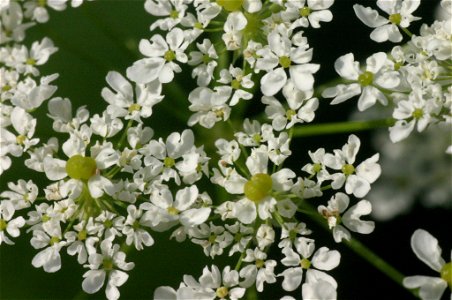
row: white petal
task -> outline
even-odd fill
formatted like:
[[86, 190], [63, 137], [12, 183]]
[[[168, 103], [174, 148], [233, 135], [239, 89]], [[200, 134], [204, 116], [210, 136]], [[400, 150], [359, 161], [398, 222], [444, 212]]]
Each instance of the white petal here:
[[371, 233], [375, 229], [375, 225], [373, 221], [366, 221], [360, 220], [361, 216], [370, 214], [372, 210], [371, 203], [366, 200], [362, 200], [353, 206], [344, 214], [342, 219], [345, 226], [351, 230], [358, 233], [367, 234]]
[[347, 194], [352, 194], [356, 197], [361, 198], [367, 195], [371, 188], [370, 184], [364, 179], [355, 175], [349, 175], [347, 178], [345, 186], [345, 190]]
[[441, 278], [424, 276], [410, 276], [403, 279], [403, 285], [407, 288], [411, 289], [420, 288], [419, 294], [422, 300], [440, 300], [442, 295], [444, 291], [447, 287], [447, 283], [443, 280]]
[[371, 32], [370, 37], [373, 40], [377, 42], [384, 42], [388, 40], [392, 42], [396, 43], [400, 42], [403, 38], [396, 25], [392, 24], [388, 24], [382, 26], [375, 29]]
[[338, 266], [340, 262], [340, 254], [338, 251], [334, 250], [329, 250], [329, 249], [325, 247], [320, 247], [316, 252], [311, 260], [314, 267], [321, 270], [330, 270]]
[[44, 165], [44, 171], [48, 179], [53, 180], [60, 180], [68, 176], [65, 169], [66, 163], [65, 161], [48, 157], [47, 156], [44, 160], [43, 167]]
[[389, 128], [390, 136], [391, 141], [394, 143], [398, 142], [408, 137], [413, 130], [415, 125], [415, 121], [413, 120], [409, 122], [404, 121], [406, 120], [400, 120], [402, 121], [397, 121], [395, 125], [394, 126]]
[[413, 250], [417, 257], [431, 268], [436, 271], [440, 272], [442, 267], [445, 263], [441, 256], [441, 249], [438, 244], [438, 240], [429, 233], [422, 229], [417, 229], [413, 234], [411, 240], [411, 246]]
[[96, 292], [100, 290], [104, 283], [106, 274], [105, 271], [101, 270], [89, 270], [82, 276], [86, 278], [82, 281], [82, 287], [84, 291], [90, 294], [96, 293]]
[[284, 276], [284, 280], [283, 281], [282, 286], [285, 291], [293, 291], [299, 287], [301, 283], [302, 279], [303, 271], [301, 267], [296, 267], [298, 268], [289, 268], [285, 270], [282, 274], [279, 274]]
[[206, 207], [198, 209], [190, 209], [186, 211], [185, 211], [181, 214], [180, 219], [181, 224], [187, 227], [189, 227], [202, 224], [203, 223], [207, 220], [210, 214], [211, 209]]
[[358, 18], [366, 25], [373, 28], [381, 26], [388, 23], [389, 21], [381, 16], [379, 15], [377, 11], [372, 9], [369, 7], [365, 7], [361, 5], [355, 4], [353, 8]]
[[177, 300], [177, 296], [176, 292], [172, 287], [166, 286], [160, 286], [162, 287], [158, 287], [154, 292], [154, 296], [153, 299], [158, 300]]
[[127, 68], [127, 77], [131, 80], [137, 83], [147, 83], [152, 81], [159, 77], [160, 71], [164, 65], [164, 60], [161, 58], [145, 58], [147, 59], [142, 59], [135, 62], [131, 67]]
[[235, 203], [232, 213], [239, 221], [245, 224], [249, 224], [253, 222], [256, 218], [257, 215], [256, 206], [253, 202], [245, 198]]
[[268, 73], [261, 78], [261, 87], [262, 93], [266, 96], [272, 96], [279, 92], [286, 82], [287, 80], [287, 76], [283, 68], [279, 68], [277, 69], [272, 71]]
[[331, 300], [337, 298], [337, 292], [335, 287], [330, 283], [324, 280], [318, 280], [317, 282], [305, 283], [302, 287], [302, 298], [305, 300]]
[[359, 63], [354, 61], [354, 57], [353, 53], [349, 53], [347, 54], [342, 56], [338, 58], [335, 62], [334, 66], [337, 73], [342, 77], [349, 80], [357, 80], [359, 76]]

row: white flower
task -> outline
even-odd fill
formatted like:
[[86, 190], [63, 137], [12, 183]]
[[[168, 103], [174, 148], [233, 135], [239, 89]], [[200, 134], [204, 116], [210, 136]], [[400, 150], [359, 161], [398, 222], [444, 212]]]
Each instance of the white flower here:
[[144, 7], [146, 11], [152, 15], [165, 18], [160, 18], [153, 22], [150, 28], [151, 31], [154, 31], [157, 27], [164, 31], [168, 31], [181, 22], [185, 15], [185, 11], [187, 10], [187, 5], [184, 1], [178, 0], [146, 0]]
[[230, 99], [231, 90], [225, 89], [220, 87], [214, 91], [205, 87], [199, 87], [190, 92], [188, 99], [190, 102], [189, 110], [195, 112], [188, 120], [188, 125], [192, 126], [198, 123], [205, 128], [212, 128], [216, 122], [229, 119], [231, 108], [225, 103]]
[[371, 39], [377, 42], [384, 42], [388, 40], [392, 42], [399, 42], [402, 40], [402, 36], [398, 28], [399, 25], [402, 28], [407, 28], [412, 21], [419, 20], [419, 17], [415, 17], [411, 14], [417, 9], [420, 4], [420, 0], [396, 0], [392, 1], [382, 0], [377, 0], [377, 6], [389, 15], [387, 19], [379, 15], [378, 12], [368, 7], [357, 4], [353, 6], [355, 12], [358, 18], [365, 24], [370, 27], [375, 28], [370, 35]]
[[284, 224], [285, 226], [281, 228], [281, 232], [280, 241], [278, 245], [279, 248], [287, 248], [287, 247], [291, 248], [298, 237], [298, 235], [308, 235], [312, 233], [312, 231], [308, 229], [307, 230], [306, 224], [302, 222], [298, 223], [295, 223], [289, 222]]
[[325, 149], [323, 148], [319, 148], [314, 152], [308, 151], [308, 153], [313, 163], [309, 163], [304, 166], [303, 166], [302, 170], [310, 174], [311, 175], [315, 175], [317, 179], [318, 182], [320, 183], [328, 179], [330, 175], [326, 168], [324, 161], [325, 153]]
[[151, 167], [154, 175], [160, 175], [161, 180], [168, 181], [173, 178], [178, 185], [181, 183], [178, 171], [188, 173], [191, 171], [196, 170], [200, 156], [196, 153], [194, 143], [194, 133], [188, 129], [181, 133], [175, 132], [171, 133], [164, 142], [162, 138], [158, 140], [152, 140], [139, 150], [140, 153], [144, 155], [144, 165]]
[[370, 56], [366, 61], [366, 68], [364, 72], [359, 70], [359, 62], [354, 62], [354, 57], [352, 53], [347, 54], [338, 58], [335, 63], [335, 70], [341, 77], [354, 82], [350, 84], [340, 84], [335, 87], [327, 88], [322, 92], [322, 96], [328, 98], [335, 97], [330, 104], [336, 104], [341, 103], [355, 96], [361, 94], [358, 100], [358, 110], [363, 111], [374, 105], [377, 100], [385, 106], [387, 103], [387, 98], [377, 87], [382, 87], [388, 89], [394, 88], [398, 86], [400, 82], [399, 76], [397, 72], [391, 70], [390, 65], [393, 63], [387, 59], [387, 55], [381, 51]]
[[[292, 42], [286, 34], [282, 34], [275, 30], [268, 35], [268, 46], [256, 52], [260, 56], [256, 63], [256, 68], [268, 72], [260, 80], [262, 93], [266, 96], [272, 96], [279, 92], [286, 83], [288, 79], [285, 69], [288, 69], [291, 78], [295, 86], [300, 90], [304, 91], [313, 89], [314, 80], [313, 73], [317, 72], [320, 66], [317, 64], [309, 64], [312, 58], [312, 49], [308, 49], [309, 45], [306, 43], [297, 44], [296, 47], [292, 47]], [[293, 37], [294, 41], [302, 40], [301, 33]]]
[[35, 131], [37, 120], [34, 118], [21, 107], [15, 107], [11, 113], [11, 122], [14, 129], [17, 133], [17, 135], [10, 132], [4, 128], [0, 128], [0, 144], [3, 149], [4, 146], [6, 151], [17, 157], [20, 156], [31, 147], [35, 145], [39, 142], [39, 138], [33, 138]]
[[292, 22], [291, 29], [294, 29], [300, 26], [304, 27], [308, 27], [310, 23], [312, 28], [320, 28], [320, 22], [330, 22], [333, 17], [331, 11], [327, 9], [332, 6], [335, 0], [302, 0], [300, 1], [288, 1], [285, 3], [286, 9], [280, 14], [284, 20], [289, 20]]
[[158, 79], [159, 82], [163, 83], [167, 83], [172, 81], [174, 77], [174, 72], [178, 73], [182, 71], [180, 67], [175, 61], [182, 63], [186, 63], [188, 61], [188, 57], [184, 52], [188, 45], [188, 44], [185, 40], [185, 33], [179, 28], [173, 28], [166, 36], [166, 40], [159, 34], [154, 35], [149, 41], [144, 39], [140, 41], [139, 48], [141, 53], [148, 57], [137, 61], [133, 65], [127, 69], [127, 77], [131, 80], [137, 83], [148, 83]]
[[141, 118], [149, 118], [152, 114], [152, 109], [154, 105], [160, 102], [163, 98], [161, 95], [161, 85], [157, 79], [144, 85], [142, 84], [137, 84], [135, 88], [135, 93], [131, 84], [119, 73], [111, 70], [107, 75], [106, 79], [108, 83], [114, 91], [108, 88], [102, 88], [102, 96], [109, 104], [106, 111], [113, 117], [111, 118], [123, 117], [126, 119], [132, 119], [138, 122], [141, 122]]
[[3, 191], [0, 195], [0, 197], [5, 198], [11, 202], [14, 206], [14, 209], [18, 210], [30, 207], [37, 197], [38, 193], [38, 188], [31, 180], [27, 181], [21, 179], [15, 184], [12, 182], [8, 182], [8, 188], [11, 190]]
[[146, 222], [147, 223], [142, 210], [137, 208], [133, 205], [129, 205], [127, 208], [127, 217], [124, 223], [124, 226], [122, 231], [126, 237], [126, 244], [129, 245], [133, 244], [137, 250], [143, 250], [143, 245], [148, 247], [153, 245], [154, 241], [152, 237], [147, 230], [142, 227], [147, 226]]
[[394, 109], [393, 116], [397, 121], [396, 121], [395, 125], [389, 128], [391, 142], [398, 142], [408, 137], [416, 126], [417, 132], [423, 132], [430, 123], [434, 122], [436, 118], [433, 116], [440, 112], [441, 107], [432, 99], [424, 99], [421, 90], [413, 90], [409, 95], [407, 100], [402, 100], [397, 103], [397, 107]]
[[263, 220], [270, 218], [275, 209], [276, 203], [276, 199], [271, 195], [272, 191], [286, 191], [290, 190], [293, 184], [292, 180], [295, 176], [294, 172], [286, 168], [269, 175], [267, 170], [268, 166], [268, 153], [258, 149], [253, 151], [246, 161], [246, 165], [251, 175], [249, 180], [238, 174], [229, 177], [224, 184], [226, 190], [232, 194], [241, 194], [246, 196], [234, 203], [232, 214], [235, 217], [242, 223], [247, 224], [254, 222], [257, 216]]
[[89, 118], [89, 114], [88, 110], [84, 107], [78, 108], [76, 112], [75, 117], [72, 116], [72, 104], [70, 100], [66, 98], [63, 99], [58, 97], [51, 99], [48, 103], [48, 110], [49, 112], [48, 116], [54, 120], [53, 125], [53, 130], [60, 132], [73, 132], [79, 129], [82, 124], [86, 122]]
[[361, 198], [365, 196], [370, 190], [370, 184], [376, 181], [381, 173], [381, 168], [378, 163], [379, 155], [378, 153], [367, 159], [360, 164], [355, 169], [354, 165], [356, 156], [360, 147], [360, 141], [358, 137], [354, 135], [350, 135], [347, 144], [343, 146], [342, 150], [335, 150], [333, 155], [329, 153], [325, 154], [324, 162], [327, 167], [337, 170], [341, 170], [341, 173], [332, 174], [330, 178], [334, 181], [331, 183], [332, 189], [339, 189], [345, 184], [345, 190], [347, 194], [352, 194], [356, 197]]
[[[151, 202], [155, 207], [156, 209], [149, 208], [153, 212], [147, 213], [143, 216], [144, 221], [148, 220], [155, 230], [162, 231], [173, 226], [179, 222], [186, 227], [192, 227], [204, 223], [210, 215], [211, 208], [207, 207], [196, 208], [195, 205], [199, 195], [198, 188], [195, 186], [191, 186], [177, 191], [174, 200], [171, 191], [167, 188], [163, 188], [154, 192], [151, 197]], [[148, 209], [144, 205], [142, 209]]]
[[231, 51], [240, 49], [242, 37], [243, 33], [241, 31], [245, 28], [247, 24], [247, 20], [242, 12], [233, 12], [229, 13], [226, 21], [224, 24], [224, 31], [225, 33], [221, 36], [226, 46], [226, 49]]
[[286, 109], [279, 100], [273, 97], [262, 97], [262, 103], [266, 104], [265, 112], [272, 121], [273, 128], [278, 131], [286, 129], [289, 129], [298, 123], [311, 122], [314, 118], [315, 114], [314, 113], [318, 107], [318, 98], [311, 98], [313, 94], [313, 90], [305, 91], [301, 91], [297, 89], [291, 80], [283, 87], [283, 93], [287, 100], [289, 107]]
[[191, 59], [187, 62], [191, 66], [196, 66], [192, 71], [192, 77], [197, 79], [197, 86], [207, 86], [210, 82], [213, 77], [213, 73], [217, 64], [218, 55], [217, 54], [214, 46], [209, 39], [204, 39], [202, 44], [197, 44], [197, 48], [201, 51], [194, 51], [190, 52]]
[[20, 233], [19, 229], [25, 225], [25, 221], [23, 217], [20, 216], [13, 219], [15, 211], [14, 206], [11, 201], [7, 200], [2, 200], [0, 203], [0, 246], [4, 242], [11, 245], [14, 244], [9, 238], [6, 234], [6, 232], [12, 237], [19, 237]]
[[33, 231], [33, 237], [30, 242], [35, 249], [45, 248], [35, 255], [32, 260], [32, 265], [36, 268], [43, 267], [44, 271], [51, 273], [58, 271], [61, 267], [61, 260], [60, 251], [62, 247], [66, 245], [67, 241], [62, 241], [61, 229], [60, 226], [51, 226], [51, 233], [45, 232], [41, 230], [37, 229]]
[[203, 273], [198, 282], [191, 276], [184, 276], [184, 281], [186, 285], [194, 291], [196, 295], [195, 299], [229, 299], [233, 300], [242, 298], [244, 296], [246, 289], [238, 286], [239, 282], [239, 273], [235, 270], [231, 270], [230, 266], [226, 266], [221, 273], [218, 266], [212, 265], [211, 272], [208, 267], [203, 268]]
[[274, 273], [274, 269], [277, 264], [275, 260], [267, 260], [267, 254], [257, 248], [253, 250], [251, 249], [246, 249], [246, 255], [243, 261], [253, 263], [248, 265], [247, 265], [240, 270], [240, 277], [245, 279], [240, 285], [247, 288], [255, 283], [257, 291], [262, 292], [264, 288], [264, 282], [271, 283], [276, 282], [276, 277]]
[[83, 264], [87, 262], [88, 256], [96, 252], [96, 246], [99, 240], [99, 237], [94, 236], [98, 230], [98, 227], [94, 225], [92, 217], [87, 222], [83, 221], [73, 227], [77, 231], [68, 231], [64, 236], [67, 241], [67, 253], [72, 256], [77, 254], [77, 261], [79, 264]]
[[231, 91], [232, 96], [229, 105], [232, 106], [236, 105], [241, 99], [248, 100], [252, 99], [253, 94], [243, 89], [249, 89], [253, 87], [255, 83], [251, 79], [252, 73], [245, 75], [243, 70], [239, 68], [234, 68], [232, 63], [227, 71], [226, 69], [221, 70], [220, 75], [219, 83], [228, 84], [230, 86], [223, 86]]
[[85, 292], [92, 294], [100, 290], [100, 289], [104, 284], [107, 276], [106, 295], [107, 299], [112, 300], [118, 299], [120, 295], [118, 288], [126, 282], [128, 278], [128, 274], [124, 272], [133, 269], [135, 263], [126, 263], [125, 260], [126, 256], [124, 252], [119, 251], [119, 245], [113, 245], [111, 240], [107, 239], [101, 242], [100, 247], [101, 253], [94, 253], [90, 254], [88, 260], [89, 264], [85, 265], [85, 266], [91, 269], [83, 274], [84, 279], [82, 283], [82, 287]]
[[[79, 189], [79, 193], [86, 185], [92, 197], [97, 198], [101, 197], [108, 188], [112, 185], [111, 181], [99, 172], [108, 168], [116, 164], [119, 158], [119, 154], [113, 148], [112, 144], [109, 142], [101, 145], [98, 144], [91, 147], [91, 156], [84, 156], [84, 153], [79, 153], [79, 149], [73, 148], [72, 144], [67, 147], [63, 147], [63, 151], [70, 158], [66, 161], [50, 157], [44, 157], [44, 171], [48, 179], [56, 181], [69, 177], [72, 179], [67, 182], [72, 185], [74, 189]], [[71, 197], [78, 197], [79, 194], [75, 194]], [[88, 181], [86, 183], [82, 180]]]
[[193, 243], [201, 245], [203, 248], [205, 255], [213, 258], [217, 255], [221, 255], [226, 247], [228, 247], [233, 241], [233, 236], [222, 226], [216, 226], [211, 221], [209, 225], [204, 223], [196, 227], [189, 228], [189, 234]]
[[[430, 268], [439, 273], [440, 277], [422, 276], [414, 276], [404, 277], [403, 284], [406, 288], [413, 289], [419, 288], [419, 295], [422, 300], [439, 300], [446, 289], [448, 285], [452, 287], [452, 262], [446, 263], [441, 256], [442, 251], [438, 244], [438, 240], [429, 233], [422, 229], [418, 229], [413, 234], [411, 240], [411, 248], [418, 258], [430, 267]], [[452, 259], [452, 252], [451, 254], [451, 261]]]
[[264, 248], [273, 244], [275, 240], [275, 232], [272, 227], [266, 224], [262, 224], [258, 229], [256, 233], [256, 238], [258, 245], [258, 247], [262, 250], [264, 250]]
[[314, 240], [302, 237], [295, 240], [295, 245], [297, 252], [293, 251], [291, 247], [284, 248], [282, 251], [285, 256], [281, 261], [283, 265], [290, 267], [277, 276], [284, 276], [282, 286], [285, 291], [292, 291], [298, 288], [302, 282], [303, 270], [306, 270], [306, 283], [315, 282], [319, 280], [324, 280], [331, 284], [336, 290], [337, 286], [337, 282], [331, 276], [320, 270], [328, 271], [333, 269], [339, 265], [340, 259], [340, 253], [335, 250], [330, 250], [325, 247], [320, 247], [314, 254], [315, 245]]
[[[25, 38], [25, 31], [36, 23], [31, 22], [23, 23], [23, 14], [21, 6], [16, 2], [3, 1], [0, 5], [1, 19], [2, 26], [3, 28], [0, 32], [0, 44], [6, 43], [11, 41], [20, 42]], [[5, 6], [3, 9], [3, 4]]]
[[40, 23], [46, 23], [49, 18], [49, 14], [46, 8], [46, 6], [50, 7], [55, 10], [60, 11], [65, 10], [67, 5], [66, 4], [67, 0], [48, 0], [42, 5], [37, 1], [29, 1], [25, 2], [24, 6], [25, 10], [25, 16]]
[[318, 206], [318, 212], [328, 221], [329, 228], [333, 230], [333, 237], [336, 242], [341, 242], [343, 239], [350, 240], [351, 236], [349, 231], [345, 227], [355, 232], [366, 234], [371, 233], [374, 229], [375, 225], [373, 221], [365, 221], [360, 219], [361, 216], [370, 214], [372, 209], [370, 201], [362, 200], [347, 210], [349, 203], [349, 198], [346, 194], [338, 192], [328, 202], [328, 206], [326, 207], [322, 205]]

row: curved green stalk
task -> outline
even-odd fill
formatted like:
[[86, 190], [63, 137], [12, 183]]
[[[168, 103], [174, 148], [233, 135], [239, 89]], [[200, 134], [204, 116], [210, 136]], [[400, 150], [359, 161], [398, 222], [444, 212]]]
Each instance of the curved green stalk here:
[[306, 125], [298, 126], [294, 129], [293, 133], [293, 137], [300, 137], [322, 135], [340, 133], [344, 133], [362, 131], [369, 130], [377, 128], [388, 127], [394, 125], [395, 121], [393, 118], [388, 118], [386, 119], [375, 120], [365, 121], [350, 121], [344, 122], [326, 123], [314, 125]]

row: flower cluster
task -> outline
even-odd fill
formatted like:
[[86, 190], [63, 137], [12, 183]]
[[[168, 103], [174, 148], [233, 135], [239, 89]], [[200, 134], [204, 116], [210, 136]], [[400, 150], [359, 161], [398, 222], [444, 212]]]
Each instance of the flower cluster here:
[[[369, 27], [375, 28], [370, 35], [371, 39], [377, 42], [390, 41], [396, 43], [402, 42], [401, 30], [411, 38], [404, 46], [396, 45], [389, 54], [381, 52], [376, 53], [367, 58], [365, 68], [360, 68], [359, 62], [355, 61], [352, 53], [341, 56], [335, 61], [335, 68], [337, 72], [346, 83], [325, 89], [322, 93], [323, 97], [334, 98], [331, 104], [337, 104], [359, 95], [358, 104], [358, 110], [363, 111], [373, 106], [377, 101], [384, 105], [390, 105], [395, 124], [389, 128], [391, 142], [398, 142], [408, 137], [415, 128], [419, 132], [423, 132], [428, 125], [437, 126], [441, 124], [450, 124], [452, 115], [451, 106], [452, 96], [450, 71], [451, 67], [452, 51], [451, 39], [452, 35], [451, 18], [441, 21], [436, 21], [431, 25], [422, 24], [419, 35], [412, 34], [407, 28], [411, 22], [421, 19], [412, 15], [421, 1], [404, 0], [400, 1], [392, 1], [378, 0], [377, 4], [388, 16], [384, 17], [370, 7], [366, 7], [357, 4], [353, 7], [358, 18]], [[441, 4], [446, 12], [450, 1], [442, 1]]]
[[[199, 279], [187, 274], [177, 289], [165, 285], [154, 291], [155, 299], [240, 299], [251, 286], [261, 293], [267, 285], [279, 283], [287, 293], [294, 292], [306, 299], [336, 299], [338, 283], [329, 272], [339, 265], [341, 254], [321, 244], [304, 218], [315, 220], [331, 230], [334, 242], [351, 241], [351, 232], [369, 234], [375, 229], [374, 221], [360, 219], [373, 211], [370, 202], [364, 199], [381, 173], [378, 153], [364, 160], [357, 159], [362, 141], [353, 133], [342, 148], [328, 152], [323, 148], [308, 152], [311, 162], [297, 161], [298, 168], [290, 168], [284, 163], [292, 156], [291, 144], [294, 128], [313, 121], [319, 102], [314, 90], [314, 75], [321, 67], [313, 60], [313, 51], [303, 30], [318, 30], [322, 22], [332, 22], [331, 6], [335, 0], [145, 0], [144, 9], [156, 18], [151, 27], [152, 37], [140, 41], [139, 50], [143, 56], [121, 73], [111, 70], [106, 76], [107, 86], [100, 91], [107, 108], [94, 115], [84, 106], [75, 109], [69, 99], [53, 96], [57, 88], [52, 83], [59, 75], [40, 76], [39, 68], [57, 49], [47, 37], [28, 48], [21, 44], [29, 27], [48, 20], [47, 8], [64, 10], [68, 1], [10, 0], [1, 2], [0, 96], [1, 100], [0, 175], [12, 166], [11, 157], [22, 157], [26, 168], [44, 175], [44, 186], [23, 179], [8, 183], [8, 189], [0, 193], [0, 244], [10, 244], [25, 231], [31, 234], [31, 244], [37, 251], [31, 265], [54, 273], [62, 268], [61, 253], [66, 252], [88, 271], [83, 274], [82, 289], [88, 293], [96, 293], [104, 287], [107, 299], [117, 299], [135, 263], [128, 262], [127, 250], [141, 251], [154, 245], [154, 236], [167, 230], [176, 242], [190, 242], [200, 246], [206, 257], [215, 258], [224, 254], [237, 259], [235, 266], [206, 266]], [[450, 122], [451, 87], [449, 74], [451, 41], [450, 23], [438, 22], [423, 26], [419, 37], [413, 36], [405, 48], [397, 47], [388, 55], [381, 52], [371, 55], [362, 71], [351, 53], [336, 60], [335, 69], [348, 82], [323, 90], [323, 97], [334, 97], [333, 105], [360, 94], [357, 107], [363, 111], [379, 101], [385, 105], [393, 101], [395, 124], [390, 130], [391, 140], [398, 141], [408, 136], [415, 126], [420, 132], [429, 124]], [[164, 100], [163, 86], [171, 82], [188, 65], [195, 86], [188, 94], [190, 116], [186, 121], [188, 127], [163, 136], [146, 122], [153, 114], [153, 108]], [[379, 41], [401, 41], [400, 28], [405, 32], [418, 2], [402, 1], [377, 1], [378, 6], [391, 15], [386, 19], [371, 9], [355, 5], [356, 14], [366, 24], [375, 28], [370, 38]], [[44, 142], [36, 136], [37, 120], [32, 114], [45, 103], [52, 126], [52, 137]], [[210, 129], [224, 122], [234, 135], [213, 138], [211, 145], [200, 144], [195, 131], [199, 126]], [[258, 118], [235, 121], [231, 116], [250, 102], [262, 105], [262, 115]], [[406, 285], [416, 287], [424, 284], [406, 279]], [[83, 0], [71, 0], [72, 7], [80, 6]], [[271, 256], [275, 251], [282, 258], [279, 262]]]

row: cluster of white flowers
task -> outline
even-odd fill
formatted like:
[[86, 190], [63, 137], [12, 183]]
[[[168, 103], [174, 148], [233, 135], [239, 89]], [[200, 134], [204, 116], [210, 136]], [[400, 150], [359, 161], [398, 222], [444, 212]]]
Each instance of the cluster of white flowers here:
[[395, 124], [389, 128], [391, 142], [398, 142], [408, 137], [415, 128], [418, 132], [422, 132], [430, 125], [446, 124], [450, 127], [452, 116], [451, 60], [452, 56], [452, 23], [450, 7], [450, 1], [446, 0], [441, 2], [445, 13], [450, 15], [445, 20], [436, 21], [431, 25], [422, 24], [419, 35], [412, 34], [407, 28], [411, 22], [421, 19], [412, 15], [420, 4], [420, 0], [377, 0], [375, 4], [389, 16], [384, 17], [371, 8], [357, 4], [353, 6], [356, 14], [363, 23], [370, 27], [375, 28], [370, 35], [371, 39], [377, 42], [390, 41], [396, 43], [402, 42], [401, 30], [406, 33], [410, 40], [404, 46], [396, 45], [389, 54], [381, 52], [376, 53], [367, 58], [365, 68], [360, 68], [359, 62], [355, 61], [352, 53], [341, 56], [335, 61], [335, 68], [337, 72], [346, 83], [325, 89], [322, 94], [323, 97], [334, 98], [331, 104], [338, 104], [360, 94], [358, 104], [358, 110], [363, 111], [374, 105], [377, 101], [384, 105], [390, 105]]
[[[297, 171], [283, 166], [292, 153], [290, 148], [294, 127], [314, 120], [319, 101], [314, 95], [314, 75], [321, 66], [312, 62], [313, 51], [301, 29], [314, 30], [334, 18], [329, 10], [335, 0], [145, 0], [144, 9], [158, 19], [150, 25], [153, 36], [138, 43], [143, 57], [126, 69], [126, 77], [115, 71], [108, 72], [101, 96], [108, 104], [102, 113], [92, 115], [86, 107], [73, 108], [69, 99], [54, 96], [57, 74], [41, 77], [38, 69], [57, 49], [47, 37], [28, 48], [21, 44], [29, 27], [48, 20], [47, 6], [58, 11], [66, 8], [66, 0], [1, 1], [0, 12], [1, 21], [0, 80], [1, 102], [0, 175], [12, 166], [11, 157], [29, 156], [23, 162], [28, 169], [44, 174], [48, 184], [42, 187], [22, 179], [7, 184], [9, 189], [0, 193], [0, 243], [10, 244], [25, 230], [32, 235], [31, 245], [39, 251], [32, 260], [32, 266], [56, 273], [62, 266], [60, 253], [65, 251], [87, 269], [83, 276], [82, 289], [88, 293], [96, 293], [104, 286], [107, 299], [119, 299], [119, 289], [126, 281], [134, 263], [127, 262], [126, 247], [141, 251], [154, 244], [153, 235], [168, 230], [177, 242], [189, 241], [200, 246], [206, 256], [214, 258], [225, 253], [238, 257], [235, 267], [205, 267], [199, 280], [187, 274], [177, 290], [167, 286], [159, 287], [154, 294], [155, 299], [240, 299], [251, 286], [261, 293], [265, 286], [279, 282], [286, 292], [298, 290], [304, 299], [336, 299], [338, 283], [328, 272], [340, 264], [340, 252], [318, 245], [307, 224], [298, 220], [307, 214], [330, 228], [336, 242], [352, 239], [350, 231], [365, 234], [373, 232], [374, 222], [360, 219], [373, 211], [370, 202], [364, 199], [381, 173], [378, 153], [358, 163], [357, 157], [361, 142], [357, 135], [350, 135], [344, 146], [329, 153], [323, 148], [309, 153], [312, 163], [301, 162]], [[324, 90], [323, 97], [334, 97], [333, 103], [339, 103], [359, 94], [358, 107], [363, 111], [378, 102], [385, 104], [393, 100], [395, 124], [390, 130], [393, 142], [406, 138], [416, 124], [419, 132], [429, 124], [450, 122], [451, 89], [449, 76], [451, 42], [450, 22], [436, 22], [431, 26], [423, 26], [419, 37], [413, 36], [405, 48], [397, 47], [390, 54], [376, 53], [367, 60], [365, 71], [361, 69], [351, 53], [339, 58], [334, 67], [348, 83]], [[190, 116], [186, 125], [210, 128], [225, 120], [232, 128], [231, 116], [242, 101], [258, 101], [264, 106], [265, 116], [260, 121], [245, 119], [241, 130], [234, 130], [234, 139], [215, 138], [216, 153], [206, 153], [204, 145], [197, 145], [194, 132], [189, 127], [160, 138], [157, 128], [150, 128], [144, 121], [153, 115], [153, 107], [163, 101], [162, 85], [172, 82], [185, 64], [190, 66], [196, 87], [188, 94]], [[368, 25], [376, 28], [370, 37], [378, 41], [401, 41], [399, 27], [404, 29], [417, 18], [412, 16], [417, 1], [380, 1], [376, 3], [390, 15], [388, 21], [369, 8], [354, 6], [358, 17]], [[32, 115], [43, 103], [47, 103], [48, 115], [57, 136], [42, 142], [35, 134], [37, 120]], [[202, 188], [202, 182], [209, 182], [228, 196], [221, 202]], [[282, 260], [270, 258], [270, 249], [276, 249]], [[324, 191], [336, 192], [327, 202]], [[83, 0], [71, 0], [72, 7], [80, 5]]]

